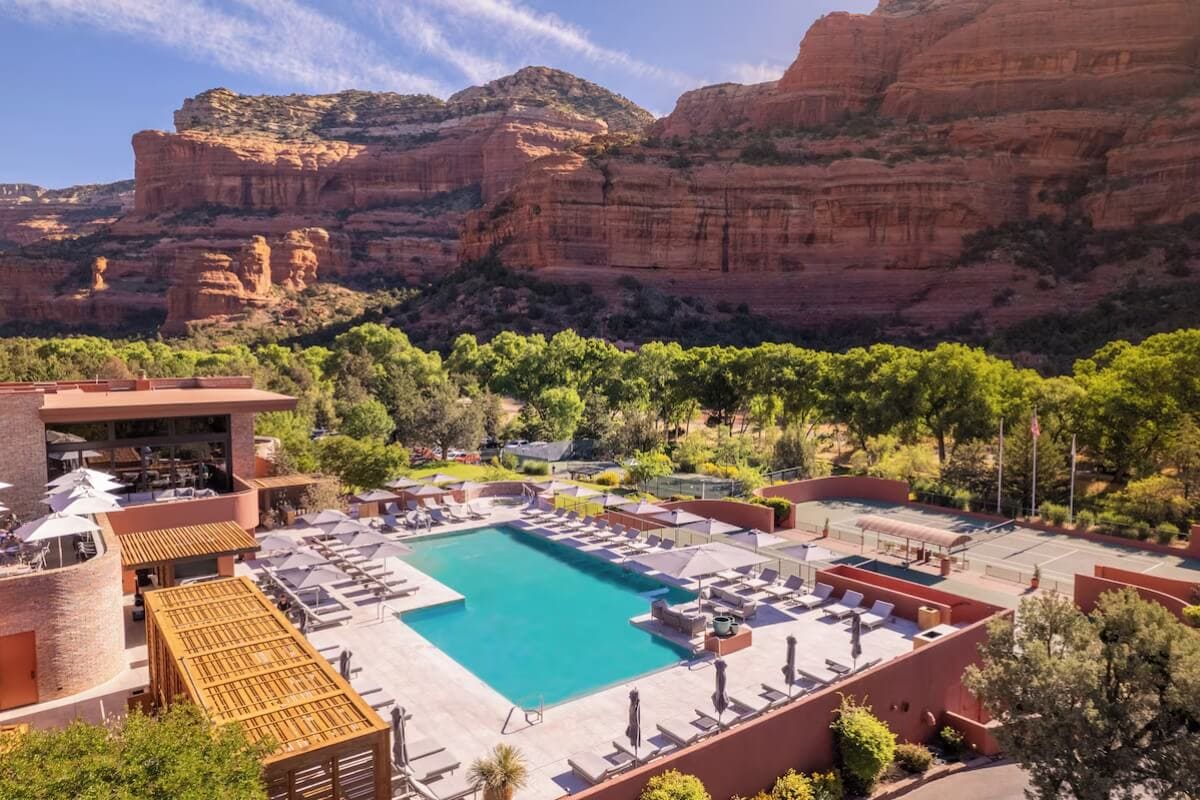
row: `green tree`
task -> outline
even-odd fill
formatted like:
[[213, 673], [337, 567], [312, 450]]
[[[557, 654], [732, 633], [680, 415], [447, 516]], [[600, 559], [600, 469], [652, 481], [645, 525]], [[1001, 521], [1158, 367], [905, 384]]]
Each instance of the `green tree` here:
[[276, 468], [284, 473], [297, 472], [311, 472], [317, 469], [317, 460], [311, 436], [311, 423], [297, 412], [268, 412], [256, 415], [255, 430], [256, 435], [276, 438], [280, 443], [276, 453]]
[[1192, 503], [1185, 497], [1184, 484], [1177, 479], [1163, 475], [1153, 475], [1146, 478], [1132, 481], [1111, 500], [1120, 512], [1142, 521], [1155, 525], [1165, 522], [1178, 524], [1184, 522], [1192, 510]]
[[627, 467], [627, 480], [631, 485], [642, 486], [656, 478], [671, 475], [675, 468], [670, 458], [664, 453], [656, 451], [654, 452], [639, 452], [634, 455], [634, 463]]
[[360, 401], [342, 406], [338, 411], [342, 421], [339, 432], [356, 438], [386, 440], [390, 437], [396, 426], [383, 403], [373, 398], [369, 397]]
[[673, 459], [684, 472], [698, 472], [702, 465], [714, 459], [715, 452], [705, 435], [699, 432], [694, 432], [686, 435], [677, 441], [673, 453]]
[[548, 441], [559, 441], [572, 438], [584, 412], [584, 403], [575, 389], [568, 387], [557, 387], [543, 390], [538, 396], [536, 408], [540, 419], [540, 431]]
[[1053, 593], [1023, 600], [1015, 622], [1006, 616], [989, 624], [989, 637], [981, 647], [982, 665], [969, 667], [964, 682], [1000, 723], [996, 734], [1003, 748], [1030, 772], [1033, 797], [1050, 799], [1070, 796], [1080, 800], [1131, 800], [1136, 797], [1181, 800], [1200, 795], [1200, 638], [1158, 604], [1142, 600], [1132, 589], [1102, 594], [1091, 617], [1080, 612], [1069, 599]]
[[146, 798], [170, 798], [174, 800], [264, 800], [267, 796], [262, 777], [261, 759], [270, 751], [270, 742], [251, 744], [237, 724], [214, 726], [194, 705], [177, 703], [153, 718], [134, 711], [117, 722], [104, 727], [77, 720], [64, 729], [35, 730], [14, 740], [0, 759], [0, 796], [8, 800], [61, 800], [68, 797], [83, 800], [140, 800]]
[[337, 476], [347, 488], [353, 491], [375, 488], [400, 475], [409, 465], [409, 452], [399, 444], [386, 444], [379, 440], [368, 439], [362, 440], [342, 435], [324, 437], [317, 442], [317, 459], [321, 469], [328, 474]]
[[610, 457], [619, 459], [631, 455], [635, 452], [653, 450], [661, 444], [661, 437], [657, 429], [654, 412], [634, 407], [627, 407], [609, 429], [606, 436], [601, 440], [601, 450]]
[[[1030, 428], [1029, 416], [1011, 428], [1006, 427], [1004, 443], [1004, 495], [1007, 499], [1021, 502], [1025, 507], [1030, 503], [1033, 474], [1033, 439]], [[1068, 494], [1070, 469], [1069, 451], [1051, 436], [1044, 433], [1037, 440], [1037, 501], [1065, 502]]]
[[914, 351], [889, 345], [875, 345], [868, 349], [855, 348], [833, 357], [829, 368], [825, 373], [826, 386], [823, 395], [826, 399], [828, 416], [845, 424], [858, 446], [865, 448], [870, 438], [892, 433], [902, 428], [907, 435], [915, 432], [920, 401], [920, 389], [917, 379], [918, 359]]
[[771, 469], [778, 470], [799, 468], [798, 478], [807, 478], [817, 474], [815, 444], [811, 437], [801, 425], [793, 424], [784, 430], [773, 446]]
[[947, 438], [954, 443], [987, 436], [996, 428], [1001, 409], [1002, 371], [1014, 369], [1010, 364], [991, 358], [983, 350], [950, 343], [942, 343], [933, 350], [917, 355], [916, 381], [918, 394], [916, 412], [937, 443], [938, 464], [945, 464], [947, 457]]
[[436, 386], [423, 401], [418, 412], [415, 437], [410, 441], [436, 449], [444, 461], [449, 448], [475, 449], [484, 436], [485, 411], [479, 400], [460, 397], [457, 390], [452, 384], [444, 383]]
[[994, 498], [996, 493], [996, 484], [998, 477], [995, 461], [996, 446], [994, 442], [979, 439], [957, 445], [941, 469], [940, 477], [943, 483], [956, 489], [965, 490], [975, 497], [986, 498]]

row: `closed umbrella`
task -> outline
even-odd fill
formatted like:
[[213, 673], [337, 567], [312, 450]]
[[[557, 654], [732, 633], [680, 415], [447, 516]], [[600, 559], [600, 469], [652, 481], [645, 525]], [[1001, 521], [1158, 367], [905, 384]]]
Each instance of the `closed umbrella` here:
[[717, 712], [718, 716], [718, 726], [721, 727], [721, 719], [724, 712], [729, 706], [729, 698], [727, 694], [727, 664], [723, 659], [719, 658], [714, 662], [715, 674], [715, 689], [712, 698], [714, 708]]
[[796, 652], [797, 640], [794, 635], [789, 634], [787, 638], [787, 651], [786, 662], [782, 669], [783, 675], [788, 688], [789, 698], [791, 695], [792, 689], [796, 681]]
[[638, 689], [634, 688], [630, 691], [629, 699], [628, 723], [625, 733], [633, 749], [636, 763], [638, 751], [641, 743], [641, 718], [640, 695]]
[[853, 614], [851, 618], [851, 654], [853, 662], [853, 666], [856, 667], [858, 658], [862, 655], [862, 645], [861, 641], [862, 629], [862, 623], [861, 616], [857, 614]]
[[757, 529], [753, 529], [742, 533], [729, 536], [729, 541], [740, 544], [753, 547], [756, 551], [761, 547], [767, 547], [788, 541], [781, 537]]
[[394, 706], [391, 711], [392, 734], [392, 760], [396, 766], [403, 769], [407, 767], [407, 761], [405, 757], [406, 750], [405, 711], [404, 707]]
[[351, 666], [352, 652], [348, 649], [344, 648], [341, 652], [339, 659], [339, 674], [348, 682], [351, 678]]

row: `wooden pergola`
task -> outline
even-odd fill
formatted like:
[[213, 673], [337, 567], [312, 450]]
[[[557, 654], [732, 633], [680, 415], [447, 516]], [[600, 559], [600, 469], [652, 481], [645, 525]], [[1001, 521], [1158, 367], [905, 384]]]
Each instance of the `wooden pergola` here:
[[263, 761], [269, 799], [278, 800], [387, 800], [391, 795], [390, 728], [277, 609], [249, 578], [239, 577], [154, 591], [146, 593], [148, 657], [152, 700], [161, 705], [182, 697], [198, 705], [216, 723], [240, 723], [251, 741], [271, 740], [276, 748]]
[[232, 575], [232, 556], [249, 553], [260, 549], [256, 539], [232, 521], [220, 522], [116, 534], [123, 569], [128, 576], [140, 569], [153, 569], [157, 578], [157, 585], [162, 588], [173, 586], [175, 582], [175, 565], [191, 561], [225, 557], [228, 561], [229, 575]]

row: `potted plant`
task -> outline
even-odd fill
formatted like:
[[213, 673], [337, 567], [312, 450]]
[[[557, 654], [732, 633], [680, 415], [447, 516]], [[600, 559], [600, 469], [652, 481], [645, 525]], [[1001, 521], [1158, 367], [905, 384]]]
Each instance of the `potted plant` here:
[[506, 744], [497, 744], [488, 756], [477, 759], [472, 763], [468, 775], [469, 779], [484, 789], [484, 800], [512, 800], [516, 791], [526, 785], [528, 777], [528, 769], [524, 757], [518, 749]]
[[731, 631], [733, 623], [733, 619], [731, 616], [718, 614], [713, 617], [713, 624], [715, 635], [719, 637], [724, 637], [729, 635]]
[[1035, 565], [1032, 577], [1030, 583], [1031, 588], [1035, 590], [1039, 588], [1040, 582], [1040, 565]]

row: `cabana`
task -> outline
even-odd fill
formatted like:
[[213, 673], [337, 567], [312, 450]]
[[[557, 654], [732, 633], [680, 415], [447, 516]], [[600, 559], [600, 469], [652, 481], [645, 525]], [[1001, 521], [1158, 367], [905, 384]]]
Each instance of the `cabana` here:
[[891, 517], [879, 515], [863, 515], [856, 520], [855, 525], [864, 532], [870, 531], [882, 536], [905, 540], [905, 559], [908, 560], [910, 542], [919, 542], [922, 550], [932, 547], [943, 550], [946, 556], [965, 553], [966, 546], [971, 540], [969, 535], [934, 527], [909, 522]]
[[239, 554], [249, 554], [259, 549], [258, 541], [234, 522], [221, 522], [116, 534], [120, 550], [123, 573], [123, 586], [126, 593], [133, 593], [137, 570], [149, 569], [154, 571], [157, 589], [175, 586], [182, 579], [207, 575], [232, 576], [234, 559]]
[[150, 592], [146, 595], [148, 652], [151, 698], [162, 706], [181, 696], [196, 704], [214, 723], [240, 722], [250, 741], [271, 740], [276, 748], [262, 760], [268, 796], [274, 800], [386, 800], [391, 797], [390, 728], [248, 578], [241, 577]]

